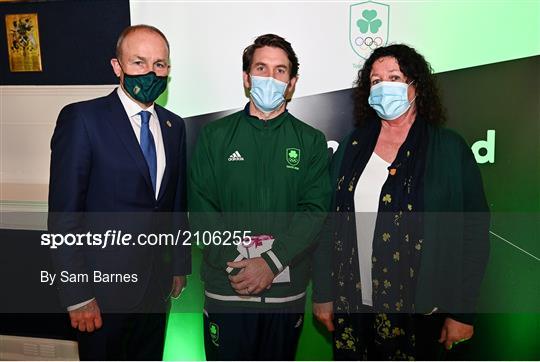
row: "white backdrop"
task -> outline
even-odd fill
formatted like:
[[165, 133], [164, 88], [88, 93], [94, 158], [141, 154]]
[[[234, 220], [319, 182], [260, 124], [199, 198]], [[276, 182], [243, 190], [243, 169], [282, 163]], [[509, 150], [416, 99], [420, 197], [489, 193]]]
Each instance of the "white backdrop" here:
[[[141, 1], [131, 0], [131, 24], [145, 23], [155, 25], [165, 33], [171, 44], [172, 73], [167, 106], [184, 117], [242, 107], [245, 102], [241, 78], [241, 56], [243, 50], [256, 36], [267, 33], [277, 33], [291, 42], [300, 60], [300, 76], [295, 95], [299, 97], [350, 88], [357, 72], [356, 66], [363, 61], [352, 49], [349, 40], [349, 6], [362, 2], [329, 1], [325, 2], [230, 1], [194, 2], [172, 1]], [[390, 9], [388, 42], [403, 42], [413, 46], [426, 57], [436, 72], [446, 71], [540, 54], [540, 1], [507, 0], [503, 1], [454, 1], [433, 0], [429, 1], [383, 1]]]

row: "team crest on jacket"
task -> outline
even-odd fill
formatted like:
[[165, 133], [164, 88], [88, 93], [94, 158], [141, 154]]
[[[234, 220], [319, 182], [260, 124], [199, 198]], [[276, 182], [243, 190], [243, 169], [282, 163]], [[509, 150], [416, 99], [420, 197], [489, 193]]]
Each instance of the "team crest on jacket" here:
[[212, 342], [215, 346], [219, 347], [219, 342], [218, 344], [219, 338], [219, 328], [217, 324], [212, 322], [210, 322], [209, 325], [209, 330]]
[[300, 162], [300, 149], [296, 148], [287, 148], [286, 150], [286, 154], [287, 168], [291, 168], [296, 170], [300, 169], [297, 167]]

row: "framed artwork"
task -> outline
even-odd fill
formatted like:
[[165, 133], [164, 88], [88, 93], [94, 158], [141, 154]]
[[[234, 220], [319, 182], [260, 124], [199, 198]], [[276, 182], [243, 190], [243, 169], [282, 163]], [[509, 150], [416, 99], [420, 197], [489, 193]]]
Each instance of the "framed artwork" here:
[[38, 17], [37, 13], [32, 13], [28, 14], [9, 14], [5, 15], [5, 21], [9, 62], [11, 72], [35, 72], [42, 71], [41, 54], [39, 36]]

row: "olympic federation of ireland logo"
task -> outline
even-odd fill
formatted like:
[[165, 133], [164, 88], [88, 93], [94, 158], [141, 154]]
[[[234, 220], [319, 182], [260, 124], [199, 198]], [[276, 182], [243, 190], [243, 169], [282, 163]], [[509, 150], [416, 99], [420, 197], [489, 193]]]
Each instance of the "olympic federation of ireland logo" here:
[[297, 170], [300, 169], [297, 167], [300, 162], [300, 149], [296, 148], [287, 148], [286, 151], [286, 160], [288, 164], [287, 167]]
[[359, 3], [350, 6], [350, 13], [349, 34], [351, 46], [355, 53], [364, 59], [368, 57], [374, 49], [380, 46], [386, 45], [388, 41], [389, 31], [389, 5], [371, 1]]

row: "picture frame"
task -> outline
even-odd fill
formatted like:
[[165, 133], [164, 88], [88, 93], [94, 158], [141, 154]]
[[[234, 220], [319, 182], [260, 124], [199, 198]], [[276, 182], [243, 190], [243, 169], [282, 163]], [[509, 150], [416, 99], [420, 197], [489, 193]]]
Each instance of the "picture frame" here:
[[29, 13], [25, 14], [5, 14], [5, 22], [9, 63], [11, 72], [42, 72], [42, 67], [41, 54], [39, 34], [38, 13]]

